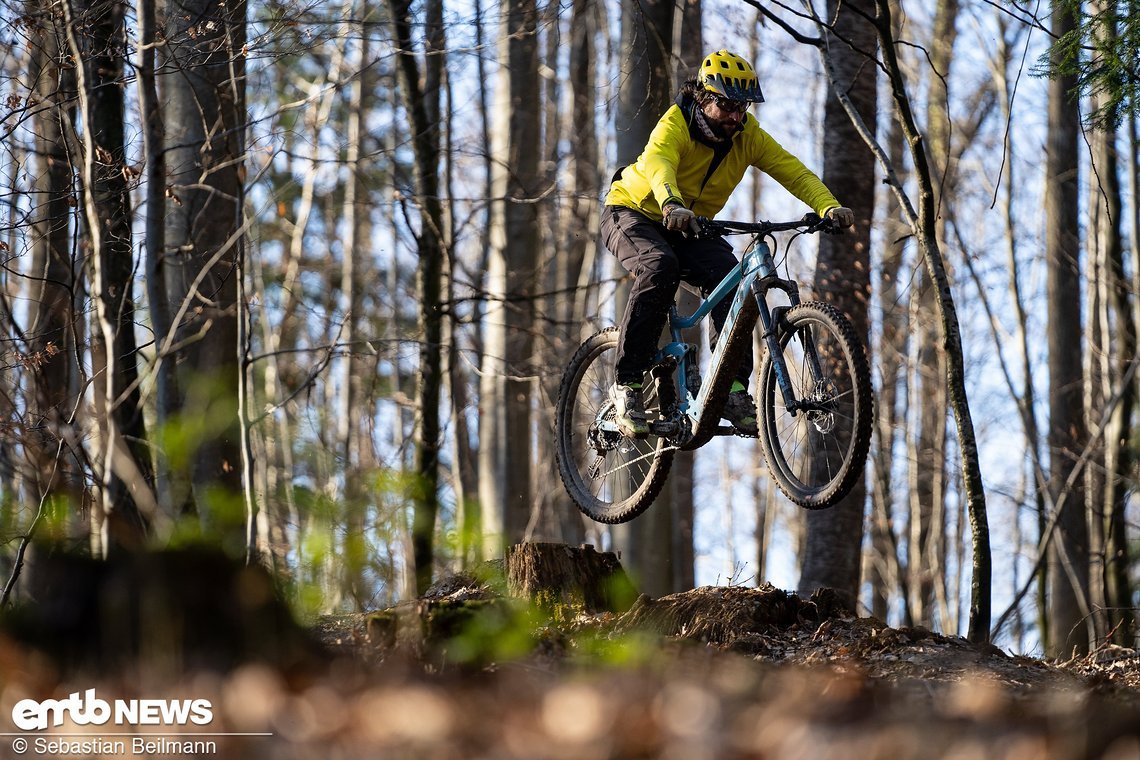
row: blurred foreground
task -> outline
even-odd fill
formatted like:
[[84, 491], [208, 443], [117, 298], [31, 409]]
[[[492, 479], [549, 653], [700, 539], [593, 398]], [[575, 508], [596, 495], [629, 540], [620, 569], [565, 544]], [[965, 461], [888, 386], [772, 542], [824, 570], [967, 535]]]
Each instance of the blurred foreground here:
[[[236, 567], [208, 554], [176, 554], [133, 560], [113, 568], [80, 562], [59, 569], [40, 601], [7, 618], [0, 641], [0, 757], [203, 757], [232, 759], [659, 758], [817, 758], [1140, 759], [1140, 652], [1114, 648], [1071, 663], [1047, 663], [915, 629], [897, 630], [845, 611], [824, 593], [805, 600], [774, 588], [708, 587], [656, 600], [640, 597], [621, 612], [580, 613], [558, 605], [539, 608], [503, 594], [495, 584], [464, 578], [437, 587], [435, 595], [383, 613], [326, 618], [307, 631], [292, 623], [261, 571]], [[23, 730], [16, 721], [44, 720], [46, 728]]]

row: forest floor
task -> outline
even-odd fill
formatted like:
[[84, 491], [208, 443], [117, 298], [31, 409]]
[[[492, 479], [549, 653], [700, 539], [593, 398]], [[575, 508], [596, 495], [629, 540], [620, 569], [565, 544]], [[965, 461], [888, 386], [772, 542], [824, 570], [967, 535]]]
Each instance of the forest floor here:
[[[477, 582], [444, 581], [423, 598], [373, 613], [322, 618], [300, 627], [274, 592], [268, 573], [208, 553], [185, 551], [127, 558], [116, 565], [63, 558], [53, 569], [41, 558], [40, 576], [52, 581], [35, 601], [0, 620], [0, 757], [190, 757], [234, 760], [598, 760], [634, 758], [704, 759], [1067, 760], [1140, 760], [1140, 651], [1106, 647], [1085, 658], [1060, 663], [1019, 656], [916, 628], [897, 629], [847, 611], [827, 592], [806, 599], [775, 588], [706, 587], [657, 599], [627, 597], [619, 613], [580, 614], [539, 594], [546, 611]], [[159, 706], [130, 720], [99, 718], [98, 701]], [[206, 707], [194, 720], [155, 714], [173, 705]], [[44, 727], [17, 725], [18, 714], [39, 705]]]
[[[1107, 647], [1085, 658], [1060, 663], [1019, 656], [916, 628], [894, 629], [872, 618], [854, 616], [823, 598], [806, 599], [769, 587], [707, 587], [655, 600], [642, 597], [628, 613], [582, 617], [540, 627], [526, 655], [497, 658], [469, 642], [450, 645], [466, 662], [455, 665], [455, 652], [420, 643], [411, 668], [403, 645], [377, 641], [378, 629], [367, 615], [321, 619], [315, 631], [330, 649], [377, 674], [368, 699], [376, 699], [371, 749], [380, 757], [437, 758], [801, 758], [978, 759], [1094, 758], [1140, 760], [1140, 651]], [[503, 627], [490, 631], [490, 638], [513, 635]]]

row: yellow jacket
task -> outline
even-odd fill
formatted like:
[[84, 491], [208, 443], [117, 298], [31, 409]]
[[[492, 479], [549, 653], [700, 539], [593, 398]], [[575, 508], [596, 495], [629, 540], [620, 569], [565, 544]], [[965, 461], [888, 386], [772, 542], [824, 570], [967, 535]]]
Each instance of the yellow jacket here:
[[741, 129], [734, 136], [726, 154], [709, 177], [708, 173], [714, 158], [714, 148], [693, 136], [683, 110], [675, 103], [666, 111], [653, 130], [646, 147], [635, 163], [626, 166], [612, 185], [604, 203], [632, 208], [659, 222], [662, 218], [661, 207], [671, 198], [679, 201], [697, 215], [712, 218], [722, 209], [750, 165], [769, 175], [821, 216], [828, 210], [841, 205], [817, 176], [766, 132], [750, 114], [745, 114]]

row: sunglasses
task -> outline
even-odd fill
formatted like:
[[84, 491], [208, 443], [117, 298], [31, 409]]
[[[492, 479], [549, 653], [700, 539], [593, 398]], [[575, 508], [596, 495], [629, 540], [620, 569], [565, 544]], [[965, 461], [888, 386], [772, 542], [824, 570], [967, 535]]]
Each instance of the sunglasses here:
[[733, 113], [743, 113], [748, 109], [749, 102], [736, 100], [722, 96], [718, 94], [710, 94], [710, 102], [714, 103], [720, 110]]

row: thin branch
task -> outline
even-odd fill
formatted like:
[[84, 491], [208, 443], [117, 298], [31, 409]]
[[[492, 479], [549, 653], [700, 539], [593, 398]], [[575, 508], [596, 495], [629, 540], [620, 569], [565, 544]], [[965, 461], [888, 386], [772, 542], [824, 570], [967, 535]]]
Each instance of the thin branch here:
[[[996, 206], [998, 193], [1000, 189], [1005, 167], [1009, 157], [1010, 136], [1012, 121], [1013, 107], [1024, 70], [1029, 47], [1032, 37], [1031, 33], [1026, 35], [1025, 44], [1012, 89], [1010, 89], [1008, 101], [1006, 105], [1006, 123], [1003, 138], [1002, 161], [998, 171], [998, 178], [995, 184], [994, 195], [990, 208], [991, 210]], [[1007, 72], [995, 72], [995, 76], [1005, 77]], [[1040, 0], [1037, 7], [1039, 8]]]
[[845, 92], [839, 87], [836, 73], [829, 57], [821, 53], [823, 57], [825, 68], [834, 93], [848, 115], [860, 136], [875, 156], [884, 172], [884, 181], [894, 192], [902, 210], [907, 223], [916, 234], [918, 229], [918, 216], [888, 156]]
[[[743, 0], [743, 2], [753, 7], [763, 15], [781, 28], [798, 42], [816, 47], [821, 47], [824, 41], [818, 37], [810, 37], [803, 34], [797, 30], [756, 0]], [[778, 2], [776, 4], [803, 18], [809, 18], [809, 17], [787, 8]]]
[[992, 0], [982, 0], [983, 3], [992, 7], [999, 12], [1007, 15], [1032, 29], [1035, 29], [1044, 32], [1056, 40], [1057, 36], [1053, 32], [1038, 19], [1037, 14], [1040, 4], [1039, 2], [1033, 13], [1026, 9], [1018, 8], [1016, 9], [1026, 15], [1020, 16], [1010, 10], [1008, 6], [1017, 4], [1005, 1], [999, 2]]
[[1061, 510], [1055, 508], [1055, 504], [1065, 504], [1077, 481], [1097, 449], [1097, 445], [1103, 436], [1112, 415], [1121, 402], [1129, 385], [1140, 366], [1140, 357], [1134, 357], [1120, 381], [1114, 395], [1105, 406], [1098, 427], [1089, 440], [1066, 480], [1064, 486], [1056, 499], [1048, 498], [1048, 506], [1052, 511], [1038, 546], [1038, 556], [1025, 583], [991, 629], [991, 638], [999, 633], [1009, 617], [1018, 606], [1036, 577], [1047, 557], [1047, 550], [1061, 515]]

